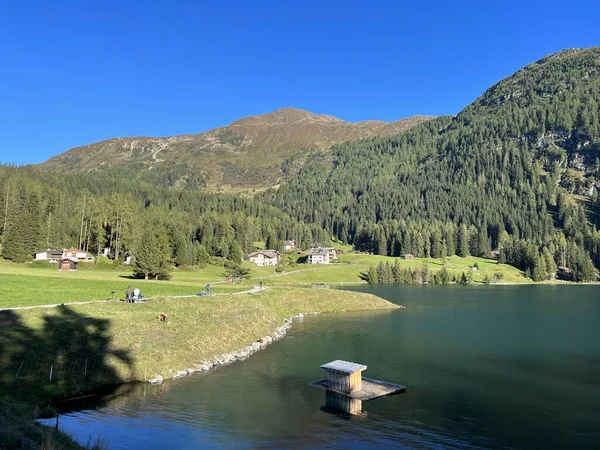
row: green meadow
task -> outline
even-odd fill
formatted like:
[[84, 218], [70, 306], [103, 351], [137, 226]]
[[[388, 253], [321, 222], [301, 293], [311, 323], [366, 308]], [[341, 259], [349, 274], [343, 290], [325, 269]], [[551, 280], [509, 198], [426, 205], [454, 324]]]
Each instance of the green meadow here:
[[[251, 269], [250, 278], [235, 284], [225, 282], [223, 267], [208, 265], [202, 269], [174, 270], [172, 280], [166, 281], [131, 279], [127, 267], [116, 270], [95, 270], [87, 268], [71, 272], [59, 272], [56, 267], [34, 267], [30, 264], [17, 264], [0, 259], [0, 308], [114, 299], [124, 298], [127, 286], [138, 287], [146, 297], [194, 295], [203, 290], [206, 284], [211, 283], [213, 294], [222, 294], [249, 289], [263, 281], [264, 286], [308, 285], [323, 283], [331, 285], [358, 284], [364, 283], [360, 275], [379, 262], [394, 264], [397, 259], [403, 267], [415, 267], [426, 263], [432, 271], [440, 270], [444, 263], [441, 259], [417, 258], [409, 261], [399, 258], [345, 252], [335, 263], [328, 265], [312, 265], [296, 262], [301, 255], [286, 255], [282, 258], [287, 262], [285, 272], [277, 273], [273, 267], [258, 267], [246, 261], [245, 266]], [[500, 264], [493, 260], [473, 257], [463, 258], [454, 256], [445, 259], [446, 268], [458, 277], [463, 272], [471, 271], [472, 266], [477, 263], [478, 269], [473, 275], [473, 283], [482, 283], [486, 275], [491, 279], [496, 272], [503, 273], [502, 283], [531, 283], [518, 269], [511, 266]]]

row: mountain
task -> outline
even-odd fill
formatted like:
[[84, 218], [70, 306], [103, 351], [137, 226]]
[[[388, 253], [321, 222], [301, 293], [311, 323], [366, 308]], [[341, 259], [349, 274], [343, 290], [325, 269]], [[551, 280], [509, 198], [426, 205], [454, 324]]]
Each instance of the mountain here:
[[399, 134], [432, 117], [418, 116], [394, 122], [370, 121], [352, 123], [327, 115], [321, 115], [294, 108], [283, 108], [267, 114], [240, 119], [227, 126], [210, 130], [203, 133], [162, 138], [140, 137], [116, 138], [72, 149], [41, 164], [40, 168], [71, 173], [94, 171], [113, 167], [126, 167], [140, 169], [186, 166], [195, 171], [200, 171], [206, 176], [207, 184], [214, 187], [262, 187], [276, 185], [282, 176], [282, 163], [288, 159], [303, 156], [310, 152], [329, 149], [332, 144], [348, 140], [352, 141], [374, 136]]
[[[569, 267], [581, 259], [577, 249], [585, 249], [600, 268], [600, 257], [600, 204], [598, 192], [600, 181], [600, 46], [589, 49], [572, 49], [553, 54], [525, 67], [492, 87], [455, 117], [441, 117], [419, 125], [401, 135], [335, 145], [330, 154], [311, 157], [296, 176], [277, 190], [263, 193], [264, 201], [281, 209], [298, 220], [318, 224], [342, 241], [352, 243], [361, 250], [390, 255], [412, 254], [421, 256], [440, 255], [443, 249], [449, 253], [484, 255], [509, 244], [516, 250], [505, 257], [516, 266], [536, 272], [535, 279], [543, 279], [552, 258], [558, 266]], [[552, 256], [542, 266], [542, 254]]]

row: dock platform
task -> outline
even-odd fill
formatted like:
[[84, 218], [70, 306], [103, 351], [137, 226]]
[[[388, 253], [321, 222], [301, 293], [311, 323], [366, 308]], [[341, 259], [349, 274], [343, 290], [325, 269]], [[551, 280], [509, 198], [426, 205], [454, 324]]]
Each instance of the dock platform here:
[[351, 392], [347, 392], [330, 387], [327, 378], [322, 379], [310, 382], [309, 385], [315, 387], [334, 392], [357, 400], [366, 401], [385, 396], [395, 395], [406, 391], [406, 386], [366, 377], [362, 377], [362, 384], [361, 389]]

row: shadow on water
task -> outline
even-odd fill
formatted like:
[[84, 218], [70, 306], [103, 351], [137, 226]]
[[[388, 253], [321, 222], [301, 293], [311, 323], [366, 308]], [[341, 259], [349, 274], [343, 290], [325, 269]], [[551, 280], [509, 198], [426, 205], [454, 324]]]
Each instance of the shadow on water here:
[[[0, 406], [7, 409], [9, 405], [22, 405], [33, 410], [40, 406], [58, 406], [69, 398], [77, 397], [104, 385], [101, 393], [105, 396], [132, 375], [133, 361], [129, 351], [113, 348], [110, 330], [111, 320], [86, 316], [67, 306], [63, 305], [50, 310], [30, 312], [0, 311]], [[0, 421], [11, 414], [4, 411], [0, 416]], [[0, 442], [2, 442], [2, 431], [0, 431]], [[115, 388], [106, 388], [107, 384]]]

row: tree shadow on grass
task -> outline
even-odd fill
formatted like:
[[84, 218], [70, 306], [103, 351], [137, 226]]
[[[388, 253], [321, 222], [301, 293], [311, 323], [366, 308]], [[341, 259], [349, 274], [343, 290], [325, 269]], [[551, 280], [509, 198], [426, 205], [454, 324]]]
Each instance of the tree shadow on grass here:
[[131, 280], [143, 280], [143, 278], [138, 277], [131, 274], [129, 275], [119, 275], [119, 279], [120, 278]]
[[[115, 386], [132, 378], [133, 359], [128, 350], [118, 349], [113, 346], [110, 330], [110, 320], [87, 316], [68, 306], [63, 305], [49, 310], [11, 311], [0, 311], [0, 407], [21, 406], [20, 410], [29, 410], [33, 419], [33, 410], [42, 405], [47, 405], [94, 390], [101, 386]], [[0, 447], [11, 447], [10, 437], [2, 436], [2, 422], [11, 421], [10, 411], [2, 411], [0, 415]]]

